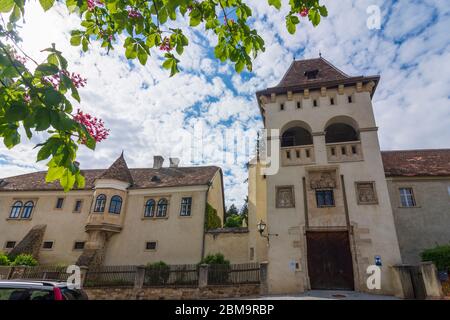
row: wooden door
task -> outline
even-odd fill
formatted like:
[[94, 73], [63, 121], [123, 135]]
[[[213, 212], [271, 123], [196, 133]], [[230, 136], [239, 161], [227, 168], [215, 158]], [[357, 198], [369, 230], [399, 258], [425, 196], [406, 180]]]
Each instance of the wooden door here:
[[353, 266], [348, 233], [346, 231], [342, 232], [307, 232], [307, 248], [308, 270], [311, 285], [311, 289], [331, 289], [354, 290]]

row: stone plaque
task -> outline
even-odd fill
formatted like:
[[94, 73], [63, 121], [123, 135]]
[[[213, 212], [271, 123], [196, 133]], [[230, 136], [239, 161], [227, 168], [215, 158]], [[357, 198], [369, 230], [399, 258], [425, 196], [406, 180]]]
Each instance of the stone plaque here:
[[277, 208], [290, 208], [295, 207], [294, 194], [294, 190], [293, 186], [284, 186], [280, 187], [277, 187], [276, 198], [276, 204]]
[[356, 182], [356, 188], [357, 200], [358, 204], [364, 205], [365, 204], [376, 204], [379, 202], [378, 201], [375, 188], [375, 183], [373, 182]]
[[336, 172], [334, 171], [311, 171], [310, 173], [309, 171], [310, 188], [313, 189], [332, 189], [336, 187]]

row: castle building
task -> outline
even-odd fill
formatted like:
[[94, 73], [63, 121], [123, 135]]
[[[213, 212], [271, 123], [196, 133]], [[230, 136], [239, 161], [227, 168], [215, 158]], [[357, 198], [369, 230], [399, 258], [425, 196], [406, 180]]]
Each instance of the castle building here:
[[58, 183], [45, 183], [45, 172], [38, 172], [0, 179], [0, 243], [4, 244], [2, 250], [14, 254], [25, 252], [31, 253], [38, 258], [41, 264], [76, 264], [89, 266], [108, 265], [140, 265], [158, 261], [164, 261], [170, 264], [185, 264], [198, 263], [205, 253], [205, 211], [208, 204], [219, 218], [223, 217], [224, 205], [222, 172], [220, 168], [214, 166], [196, 167], [178, 167], [178, 159], [170, 158], [170, 167], [163, 167], [164, 158], [155, 155], [153, 168], [143, 168], [129, 169], [122, 154], [107, 170], [82, 170], [87, 183], [83, 189], [75, 189], [65, 193]]
[[250, 170], [249, 185], [249, 198], [253, 200], [250, 227], [255, 228], [258, 219], [267, 224], [267, 239], [256, 239], [252, 250], [263, 255], [268, 262], [269, 293], [301, 292], [310, 289], [341, 289], [367, 291], [367, 266], [379, 265], [381, 269], [381, 289], [377, 293], [395, 293], [390, 266], [402, 263], [396, 230], [381, 155], [372, 105], [373, 98], [380, 76], [349, 76], [321, 57], [320, 58], [293, 62], [278, 85], [256, 93], [266, 130], [279, 130], [279, 135], [269, 135], [266, 147], [272, 164], [279, 160], [279, 168], [276, 173], [261, 176], [261, 172], [256, 172], [261, 163], [255, 164]]

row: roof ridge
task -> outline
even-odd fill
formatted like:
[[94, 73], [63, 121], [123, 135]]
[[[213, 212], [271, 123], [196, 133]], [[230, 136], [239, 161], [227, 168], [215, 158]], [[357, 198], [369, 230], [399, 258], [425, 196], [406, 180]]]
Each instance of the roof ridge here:
[[381, 150], [382, 153], [386, 153], [391, 152], [391, 153], [398, 152], [420, 152], [424, 151], [443, 152], [449, 152], [450, 150], [450, 148], [427, 148], [425, 149], [408, 149], [390, 150]]

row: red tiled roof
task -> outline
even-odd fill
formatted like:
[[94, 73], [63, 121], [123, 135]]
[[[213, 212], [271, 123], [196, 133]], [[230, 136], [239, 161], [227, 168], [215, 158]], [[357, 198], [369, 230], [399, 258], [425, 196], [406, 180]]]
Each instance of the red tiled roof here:
[[126, 162], [123, 155], [123, 151], [122, 153], [116, 161], [106, 170], [97, 178], [100, 179], [115, 179], [121, 181], [127, 182], [131, 185], [133, 185], [133, 179]]
[[408, 177], [421, 176], [450, 176], [450, 149], [424, 149], [422, 150], [385, 151], [381, 152], [384, 167], [385, 175], [393, 177], [398, 176]]
[[[164, 167], [159, 169], [145, 168], [133, 168], [128, 170], [134, 183], [129, 189], [139, 189], [182, 186], [207, 185], [221, 168], [215, 166], [197, 167]], [[28, 191], [51, 190], [63, 190], [59, 183], [60, 182], [46, 183], [45, 180], [46, 171], [37, 172], [5, 178], [0, 178], [0, 191]], [[86, 180], [85, 186], [85, 190], [94, 188], [94, 181], [102, 176], [109, 169], [92, 169], [90, 170], [81, 170]]]

